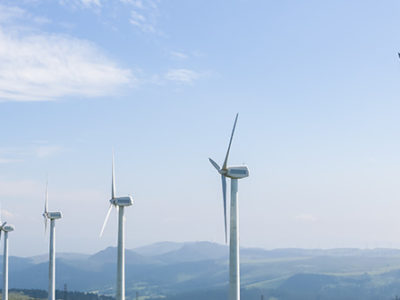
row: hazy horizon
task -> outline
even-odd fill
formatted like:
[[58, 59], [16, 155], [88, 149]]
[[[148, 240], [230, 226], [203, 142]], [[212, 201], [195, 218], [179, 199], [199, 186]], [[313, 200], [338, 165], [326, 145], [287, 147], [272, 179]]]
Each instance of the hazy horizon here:
[[[298, 248], [294, 247], [280, 248], [273, 248], [253, 247], [244, 245], [240, 245], [240, 249], [256, 249], [268, 251], [293, 250], [302, 250], [309, 251], [318, 250], [325, 251], [345, 249], [352, 250], [368, 251], [385, 250], [398, 250], [400, 253], [400, 248], [382, 247], [368, 247], [364, 248], [350, 247], [328, 248]], [[148, 244], [139, 245], [132, 248], [126, 248], [127, 251], [134, 251], [141, 248], [150, 247], [156, 245], [160, 243], [171, 243], [182, 244], [182, 246], [186, 244], [209, 243], [220, 246], [224, 246], [228, 249], [229, 245], [223, 243], [206, 241], [202, 240], [196, 241], [184, 241], [180, 242], [174, 241], [161, 241]], [[62, 251], [58, 251], [56, 255], [71, 254], [94, 255], [105, 250], [109, 248], [117, 249], [117, 245], [107, 245], [105, 248], [96, 250], [93, 252], [78, 252]], [[41, 256], [48, 257], [48, 251], [46, 252], [28, 255], [12, 255], [9, 257], [25, 257], [25, 258]]]

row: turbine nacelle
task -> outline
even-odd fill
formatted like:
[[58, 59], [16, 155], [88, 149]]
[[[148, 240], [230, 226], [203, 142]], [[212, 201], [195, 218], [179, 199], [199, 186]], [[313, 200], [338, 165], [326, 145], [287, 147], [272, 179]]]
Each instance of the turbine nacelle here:
[[2, 219], [1, 217], [2, 211], [0, 207], [0, 238], [1, 236], [1, 231], [8, 232], [14, 231], [15, 227], [13, 225], [9, 224], [6, 223], [8, 222], [2, 222], [1, 219]]
[[62, 213], [60, 212], [46, 212], [43, 214], [43, 218], [44, 217], [51, 220], [60, 219], [62, 218]]
[[225, 169], [219, 169], [219, 166], [211, 159], [209, 159], [211, 163], [215, 166], [219, 174], [220, 174], [223, 176], [228, 177], [232, 179], [239, 179], [244, 178], [249, 176], [249, 172], [247, 166], [237, 166], [229, 167]]
[[10, 225], [6, 225], [1, 228], [1, 230], [3, 230], [5, 232], [9, 232], [14, 231], [15, 227], [13, 225], [9, 224]]
[[113, 206], [118, 207], [122, 207], [129, 206], [133, 205], [133, 199], [129, 194], [128, 196], [116, 197], [115, 177], [114, 164], [114, 154], [113, 152], [112, 161], [112, 172], [111, 193], [111, 199], [109, 200], [110, 204], [109, 208], [106, 215], [103, 225], [100, 232], [100, 237], [101, 237], [104, 231], [105, 227], [107, 223]]
[[249, 176], [249, 171], [247, 167], [248, 166], [233, 166], [233, 167], [226, 168], [228, 169], [223, 173], [220, 173], [223, 175], [230, 178], [235, 179], [240, 179], [245, 178]]
[[117, 197], [110, 200], [110, 203], [115, 206], [129, 206], [133, 205], [133, 198], [130, 196], [125, 196], [123, 197]]
[[0, 237], [1, 239], [1, 234], [3, 231], [8, 233], [9, 232], [14, 231], [14, 226], [10, 224], [7, 225], [7, 222], [5, 222], [1, 224], [0, 227]]
[[46, 180], [46, 185], [45, 200], [44, 211], [42, 215], [44, 219], [45, 232], [46, 234], [47, 228], [48, 220], [52, 220], [61, 219], [62, 217], [62, 216], [61, 212], [49, 212], [48, 209], [48, 183]]

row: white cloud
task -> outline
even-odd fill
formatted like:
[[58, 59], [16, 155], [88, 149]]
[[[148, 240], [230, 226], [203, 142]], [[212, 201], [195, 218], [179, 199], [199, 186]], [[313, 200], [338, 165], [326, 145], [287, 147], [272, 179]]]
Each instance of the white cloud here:
[[[38, 29], [41, 25], [51, 22], [48, 19], [34, 15], [28, 11], [15, 6], [0, 5], [0, 101], [36, 101], [51, 100], [68, 96], [93, 97], [107, 95], [123, 85], [135, 83], [135, 79], [130, 70], [121, 68], [105, 56], [99, 48], [87, 41], [60, 34], [49, 34], [42, 32]], [[73, 0], [69, 1], [60, 1], [61, 4], [97, 7], [101, 6], [100, 0]]]
[[200, 74], [194, 71], [187, 69], [171, 69], [166, 73], [165, 77], [167, 80], [172, 81], [179, 83], [191, 84], [192, 82], [200, 77]]
[[0, 101], [10, 100], [15, 101], [27, 101], [50, 100], [66, 96], [76, 96], [93, 97], [107, 94], [124, 84], [132, 83], [134, 78], [130, 70], [120, 68], [108, 59], [92, 44], [86, 41], [62, 35], [36, 34], [25, 35], [21, 33], [9, 34], [0, 28]]

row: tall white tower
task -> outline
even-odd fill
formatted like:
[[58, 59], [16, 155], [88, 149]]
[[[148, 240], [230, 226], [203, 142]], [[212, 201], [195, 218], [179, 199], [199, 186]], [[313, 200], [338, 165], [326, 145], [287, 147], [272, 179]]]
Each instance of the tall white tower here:
[[117, 270], [117, 279], [116, 296], [116, 300], [125, 300], [125, 238], [124, 234], [125, 230], [125, 226], [124, 207], [133, 205], [133, 200], [131, 196], [119, 197], [114, 196], [116, 192], [115, 185], [114, 156], [113, 154], [112, 163], [112, 180], [110, 205], [106, 215], [106, 217], [101, 230], [100, 237], [102, 236], [104, 229], [106, 225], [113, 206], [118, 209], [118, 237]]
[[238, 180], [249, 176], [249, 172], [247, 166], [238, 166], [228, 167], [227, 164], [231, 145], [238, 117], [237, 113], [235, 120], [224, 162], [222, 168], [213, 160], [209, 158], [211, 163], [221, 175], [223, 198], [224, 211], [225, 231], [225, 241], [227, 241], [227, 228], [226, 205], [226, 177], [231, 178], [231, 190], [230, 221], [229, 257], [229, 300], [240, 300], [240, 274], [239, 233], [239, 217], [238, 194]]
[[50, 219], [50, 232], [49, 255], [49, 274], [48, 272], [49, 279], [48, 296], [48, 300], [56, 300], [55, 295], [55, 220], [63, 218], [61, 212], [48, 212], [48, 185], [46, 184], [45, 204], [44, 211], [42, 215], [44, 217], [45, 229], [45, 233], [47, 230], [47, 223]]
[[[14, 226], [12, 225], [7, 225], [6, 226], [7, 222], [4, 222], [0, 227], [0, 239], [1, 237], [1, 232], [4, 232], [4, 240], [3, 261], [3, 280], [2, 299], [4, 300], [8, 300], [8, 233], [14, 230]], [[1, 219], [0, 222], [1, 224]]]

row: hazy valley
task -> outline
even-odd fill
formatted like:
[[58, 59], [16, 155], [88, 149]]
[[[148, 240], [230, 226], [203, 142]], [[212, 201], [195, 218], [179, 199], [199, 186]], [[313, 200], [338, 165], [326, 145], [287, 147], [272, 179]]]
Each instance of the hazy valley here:
[[[260, 299], [263, 294], [265, 299], [390, 299], [400, 294], [400, 250], [392, 249], [335, 249], [325, 250], [285, 249], [267, 250], [252, 248], [242, 248], [241, 255], [242, 300]], [[194, 299], [225, 299], [227, 295], [228, 261], [228, 246], [206, 242], [179, 243], [163, 242], [144, 247], [126, 250], [126, 291], [128, 299], [135, 299], [137, 291], [141, 299], [169, 299], [173, 300]], [[57, 289], [63, 290], [65, 283], [69, 291], [84, 291], [113, 296], [115, 291], [116, 248], [111, 247], [92, 255], [72, 253], [58, 253], [57, 262]], [[25, 258], [19, 257], [10, 257], [10, 288], [47, 290], [47, 280], [48, 264], [46, 255]]]

